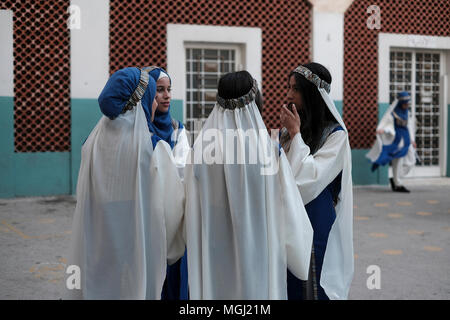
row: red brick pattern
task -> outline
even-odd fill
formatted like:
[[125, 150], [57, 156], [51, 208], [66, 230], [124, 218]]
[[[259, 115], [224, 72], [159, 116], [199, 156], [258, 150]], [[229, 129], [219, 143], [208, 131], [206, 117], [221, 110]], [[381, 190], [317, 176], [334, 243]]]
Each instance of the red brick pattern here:
[[[350, 133], [350, 141], [352, 148], [358, 148], [362, 149], [369, 148], [375, 139], [375, 132], [378, 116], [378, 32], [393, 33], [442, 36], [450, 36], [450, 0], [435, 0], [431, 1], [415, 0], [400, 0], [396, 1], [386, 0], [355, 0], [345, 13], [344, 25], [344, 119]], [[370, 15], [366, 11], [368, 7], [375, 4], [380, 7], [381, 19], [381, 30], [367, 28], [366, 22]]]
[[289, 0], [284, 1], [280, 0], [249, 1], [235, 0], [213, 1], [201, 0], [145, 1], [129, 0], [131, 1], [110, 0], [110, 73], [124, 67], [133, 66], [159, 65], [165, 68], [167, 63], [166, 48], [166, 27], [167, 23], [188, 24], [257, 27], [262, 28], [262, 78], [265, 109], [263, 115], [266, 125], [270, 128], [275, 128], [279, 126], [279, 108], [285, 100], [288, 73], [299, 64], [308, 62], [310, 55], [310, 41], [311, 25], [310, 14], [311, 8], [307, 1]]
[[9, 9], [13, 11], [14, 67], [14, 124], [15, 152], [70, 151], [70, 35], [67, 25], [69, 0], [37, 1], [13, 0], [7, 0], [0, 3], [0, 9]]

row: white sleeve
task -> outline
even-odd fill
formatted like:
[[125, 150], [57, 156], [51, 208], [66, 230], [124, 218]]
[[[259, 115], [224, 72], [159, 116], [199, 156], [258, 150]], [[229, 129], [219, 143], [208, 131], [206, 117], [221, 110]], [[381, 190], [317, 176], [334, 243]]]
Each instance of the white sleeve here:
[[416, 123], [416, 120], [414, 116], [413, 117], [410, 111], [408, 122], [408, 129], [410, 136], [410, 140], [411, 142], [415, 142]]
[[394, 119], [393, 115], [391, 110], [388, 110], [384, 115], [377, 127], [377, 130], [382, 129], [384, 130], [384, 134], [391, 136], [395, 136]]
[[185, 181], [186, 195], [185, 214], [183, 235], [185, 240], [189, 256], [188, 262], [189, 278], [189, 292], [191, 299], [199, 299], [202, 295], [202, 276], [203, 272], [202, 259], [202, 231], [201, 226], [202, 222], [201, 217], [201, 208], [198, 182], [194, 172], [194, 164], [187, 164], [185, 171]]
[[156, 146], [152, 156], [152, 168], [159, 177], [154, 182], [151, 189], [155, 194], [154, 198], [158, 203], [152, 205], [157, 205], [164, 214], [164, 218], [166, 230], [167, 260], [168, 264], [174, 263], [183, 256], [185, 249], [185, 242], [182, 234], [183, 228], [185, 197], [185, 190], [182, 182], [178, 175], [176, 167], [173, 164], [174, 162], [169, 145], [163, 141], [159, 141]]
[[342, 130], [338, 130], [330, 135], [322, 147], [313, 155], [310, 154], [310, 149], [303, 140], [300, 133], [296, 134], [291, 143], [287, 157], [291, 166], [293, 174], [303, 200], [305, 205], [316, 198], [325, 188], [328, 184], [332, 182], [343, 169], [343, 162], [347, 137], [347, 133]]
[[313, 235], [313, 230], [302, 200], [283, 150], [280, 157], [280, 182], [282, 194], [282, 201], [283, 227], [285, 239], [286, 257], [288, 269], [298, 278], [304, 280], [308, 280], [309, 267], [311, 254]]
[[184, 179], [184, 169], [187, 161], [187, 157], [191, 148], [189, 143], [188, 136], [188, 132], [183, 128], [178, 135], [177, 142], [172, 151], [176, 166], [181, 179]]

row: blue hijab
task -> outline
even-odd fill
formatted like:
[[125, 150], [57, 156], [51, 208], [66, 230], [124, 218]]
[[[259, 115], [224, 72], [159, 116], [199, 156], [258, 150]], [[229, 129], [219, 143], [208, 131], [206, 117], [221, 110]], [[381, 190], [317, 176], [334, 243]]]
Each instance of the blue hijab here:
[[408, 92], [404, 91], [398, 93], [397, 99], [398, 97], [398, 102], [395, 108], [394, 107], [394, 112], [401, 118], [404, 120], [408, 120], [408, 108], [402, 108], [403, 104], [409, 103], [410, 99], [410, 96]]
[[[149, 122], [150, 131], [154, 132], [157, 137], [155, 137], [155, 140], [158, 139], [166, 141], [170, 146], [173, 150], [174, 145], [174, 141], [172, 139], [173, 130], [172, 119], [170, 115], [170, 105], [167, 112], [162, 112], [157, 109], [155, 113], [153, 122]], [[163, 69], [158, 67], [149, 72], [150, 76], [157, 82], [159, 78], [161, 73], [164, 73], [169, 79], [171, 84], [171, 79], [167, 72]], [[179, 121], [179, 129], [183, 128], [183, 126]]]
[[[114, 73], [109, 79], [101, 93], [98, 99], [99, 105], [102, 113], [111, 119], [113, 119], [120, 115], [123, 109], [138, 85], [141, 73], [141, 69], [134, 67], [130, 67], [121, 69]], [[149, 77], [148, 85], [141, 100], [141, 102], [148, 124], [151, 123], [151, 113], [152, 104], [156, 94], [156, 83], [153, 77]], [[153, 148], [155, 147], [158, 139], [149, 124], [149, 130], [153, 133], [152, 140]]]

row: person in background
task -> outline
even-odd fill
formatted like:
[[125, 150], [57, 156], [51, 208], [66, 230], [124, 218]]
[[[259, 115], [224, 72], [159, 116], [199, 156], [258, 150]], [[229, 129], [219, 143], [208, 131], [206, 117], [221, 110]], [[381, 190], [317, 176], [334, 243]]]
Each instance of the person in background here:
[[407, 193], [411, 192], [402, 184], [402, 177], [406, 176], [416, 162], [416, 154], [415, 150], [416, 146], [414, 139], [415, 135], [415, 119], [409, 113], [410, 100], [411, 98], [409, 92], [403, 91], [398, 93], [397, 97], [384, 114], [376, 130], [376, 139], [374, 144], [369, 152], [366, 156], [372, 163], [371, 171], [375, 171], [380, 166], [391, 164], [392, 170], [392, 176], [389, 178], [391, 187], [394, 192], [402, 192]]

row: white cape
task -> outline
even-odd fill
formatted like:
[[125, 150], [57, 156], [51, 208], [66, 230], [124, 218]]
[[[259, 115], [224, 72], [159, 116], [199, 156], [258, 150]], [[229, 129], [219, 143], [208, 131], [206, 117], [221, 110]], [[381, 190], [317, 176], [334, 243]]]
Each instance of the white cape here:
[[[312, 245], [312, 228], [286, 158], [284, 152], [278, 157], [279, 150], [278, 145], [272, 142], [255, 103], [251, 102], [243, 108], [232, 110], [225, 109], [216, 104], [194, 144], [190, 163], [186, 167], [185, 177], [186, 189], [186, 204], [185, 219], [188, 260], [190, 299], [287, 299], [287, 268], [300, 279], [307, 279]], [[261, 169], [265, 165], [259, 164], [223, 164], [230, 150], [224, 147], [220, 140], [216, 141], [214, 152], [203, 147], [202, 138], [207, 141], [208, 129], [217, 129], [225, 135], [225, 129], [257, 130], [245, 138], [241, 135], [237, 135], [237, 144], [233, 152], [247, 150], [260, 144], [266, 148], [267, 159], [276, 162], [277, 173], [263, 175]], [[215, 164], [200, 163], [191, 164], [209, 150], [216, 160]]]
[[176, 137], [176, 143], [172, 151], [173, 157], [181, 179], [184, 179], [184, 170], [187, 160], [187, 158], [191, 149], [189, 142], [188, 135], [189, 135], [188, 131], [184, 128], [180, 129], [177, 129], [175, 133]]
[[341, 190], [339, 196], [339, 201], [336, 207], [336, 219], [330, 230], [322, 268], [320, 284], [330, 299], [347, 299], [354, 271], [353, 234], [353, 198], [351, 165], [351, 151], [346, 127], [333, 102], [325, 90], [322, 88], [318, 90], [332, 114], [344, 131], [340, 130], [330, 134], [324, 144], [314, 155], [310, 155], [310, 150], [299, 133], [291, 141], [289, 151], [287, 155], [297, 184], [303, 200], [307, 204], [318, 196], [336, 177], [342, 170]]
[[[394, 119], [392, 115], [392, 112], [397, 104], [398, 100], [396, 99], [384, 114], [376, 130], [384, 130], [384, 134], [376, 134], [376, 139], [371, 149], [366, 155], [367, 158], [373, 162], [377, 160], [382, 150], [383, 145], [391, 145], [395, 138]], [[406, 176], [416, 163], [416, 153], [414, 147], [410, 143], [407, 154], [403, 157], [399, 159], [399, 168], [401, 168], [401, 176]], [[409, 111], [408, 128], [411, 142], [415, 140], [415, 134], [416, 128], [415, 119]], [[403, 145], [403, 139], [399, 144], [400, 149]]]
[[184, 188], [178, 175], [168, 143], [159, 141], [154, 151], [141, 102], [136, 107], [113, 120], [102, 117], [82, 147], [82, 158], [77, 187], [77, 202], [73, 222], [71, 251], [68, 265], [77, 265], [81, 272], [81, 288], [70, 290], [69, 297], [77, 299], [160, 299], [162, 287], [165, 278], [167, 262], [172, 263], [184, 254], [184, 243], [179, 231], [182, 221], [184, 206]]

